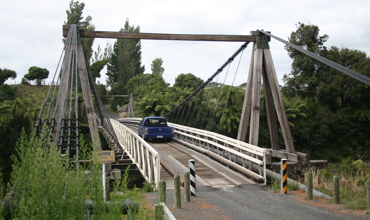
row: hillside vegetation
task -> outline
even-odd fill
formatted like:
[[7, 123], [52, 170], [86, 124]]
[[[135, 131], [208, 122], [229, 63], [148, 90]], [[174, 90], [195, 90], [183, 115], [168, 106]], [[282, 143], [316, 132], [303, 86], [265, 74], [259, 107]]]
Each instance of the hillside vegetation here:
[[41, 86], [23, 85], [12, 85], [13, 88], [14, 86], [15, 92], [15, 98], [25, 99], [28, 98], [30, 99], [33, 106], [37, 107], [42, 105], [45, 100], [48, 91], [50, 87], [48, 86]]

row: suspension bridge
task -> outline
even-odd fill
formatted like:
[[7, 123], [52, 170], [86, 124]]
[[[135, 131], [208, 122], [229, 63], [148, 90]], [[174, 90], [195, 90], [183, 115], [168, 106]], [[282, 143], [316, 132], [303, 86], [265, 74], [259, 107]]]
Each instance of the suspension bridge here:
[[[250, 183], [251, 179], [259, 182], [266, 183], [269, 169], [275, 166], [284, 157], [292, 164], [305, 165], [312, 165], [316, 162], [309, 159], [309, 155], [295, 151], [294, 145], [283, 103], [271, 53], [269, 47], [269, 41], [273, 38], [370, 86], [370, 78], [303, 49], [262, 30], [252, 31], [250, 35], [203, 35], [136, 33], [96, 31], [90, 31], [75, 25], [63, 26], [63, 36], [66, 37], [65, 46], [57, 69], [36, 123], [35, 130], [39, 132], [44, 125], [50, 126], [51, 140], [57, 146], [61, 154], [67, 154], [76, 158], [76, 165], [79, 165], [80, 129], [82, 119], [87, 121], [94, 150], [102, 151], [99, 132], [105, 137], [110, 149], [115, 151], [116, 161], [108, 166], [113, 168], [125, 163], [133, 163], [147, 181], [158, 184], [160, 180], [167, 180], [171, 186], [171, 178], [176, 174], [183, 174], [186, 170], [187, 159], [195, 159], [200, 168], [197, 177], [198, 184], [212, 187], [236, 185]], [[175, 142], [167, 143], [148, 143], [137, 135], [136, 128], [140, 118], [127, 118], [116, 120], [109, 117], [102, 103], [93, 78], [86, 62], [80, 38], [99, 38], [166, 40], [213, 41], [242, 42], [240, 48], [201, 85], [177, 106], [163, 116], [168, 118], [175, 130]], [[192, 127], [193, 123], [201, 123], [200, 112], [194, 112], [194, 106], [209, 102], [202, 93], [211, 82], [251, 44], [252, 49], [250, 66], [238, 132], [237, 140], [217, 133]], [[270, 135], [271, 149], [258, 147], [261, 105], [260, 97], [262, 87], [264, 91], [268, 125]], [[278, 127], [280, 127], [284, 141], [284, 148], [279, 147], [278, 138], [279, 134]], [[130, 110], [133, 114], [132, 94], [130, 95]], [[79, 88], [81, 88], [82, 98], [80, 94]]]

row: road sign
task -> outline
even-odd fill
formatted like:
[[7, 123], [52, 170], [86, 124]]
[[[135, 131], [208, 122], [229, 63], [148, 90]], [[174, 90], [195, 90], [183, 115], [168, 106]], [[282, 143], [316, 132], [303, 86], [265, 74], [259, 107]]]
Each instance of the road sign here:
[[115, 161], [115, 155], [114, 151], [98, 151], [96, 152], [93, 153], [94, 162], [95, 160], [96, 159], [98, 163], [114, 163]]

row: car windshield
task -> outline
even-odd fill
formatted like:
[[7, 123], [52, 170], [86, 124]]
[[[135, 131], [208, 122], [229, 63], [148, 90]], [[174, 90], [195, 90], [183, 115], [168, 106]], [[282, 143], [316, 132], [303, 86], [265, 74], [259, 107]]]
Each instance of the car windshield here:
[[156, 118], [151, 118], [146, 120], [144, 125], [148, 127], [166, 127], [167, 125], [165, 120], [164, 119]]

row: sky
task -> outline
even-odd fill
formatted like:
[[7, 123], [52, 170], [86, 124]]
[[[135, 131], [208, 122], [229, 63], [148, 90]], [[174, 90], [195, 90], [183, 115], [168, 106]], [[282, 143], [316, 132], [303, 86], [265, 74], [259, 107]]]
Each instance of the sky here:
[[[295, 29], [298, 22], [316, 25], [320, 28], [320, 35], [329, 34], [329, 39], [325, 45], [360, 50], [370, 55], [370, 1], [364, 0], [303, 0], [299, 1], [287, 0], [258, 0], [159, 0], [155, 1], [147, 0], [126, 1], [122, 0], [81, 0], [86, 4], [82, 14], [85, 19], [88, 15], [92, 17], [92, 23], [98, 31], [119, 31], [128, 18], [130, 25], [139, 26], [142, 33], [199, 34], [248, 35], [259, 28], [270, 32], [274, 35], [286, 40]], [[50, 70], [49, 79], [55, 74], [63, 50], [62, 35], [62, 26], [67, 17], [66, 12], [69, 8], [69, 0], [52, 1], [48, 0], [14, 0], [12, 1], [2, 1], [0, 9], [0, 69], [6, 68], [16, 71], [18, 77], [14, 80], [10, 79], [5, 83], [12, 84], [20, 83], [22, 78], [32, 65]], [[156, 58], [162, 58], [165, 71], [163, 75], [165, 81], [173, 85], [177, 76], [182, 73], [191, 73], [205, 81], [244, 43], [238, 42], [206, 42], [182, 41], [142, 40], [142, 65], [145, 65], [145, 73], [151, 73], [151, 63]], [[233, 85], [239, 85], [247, 81], [251, 50], [251, 43], [237, 59], [218, 77], [218, 82]], [[290, 74], [292, 61], [289, 57], [282, 43], [272, 39], [270, 47], [279, 83], [284, 84], [282, 79], [284, 74]], [[95, 39], [94, 50], [99, 45], [104, 48], [107, 42], [112, 43], [116, 40], [100, 39]], [[105, 69], [98, 82], [105, 84]]]

